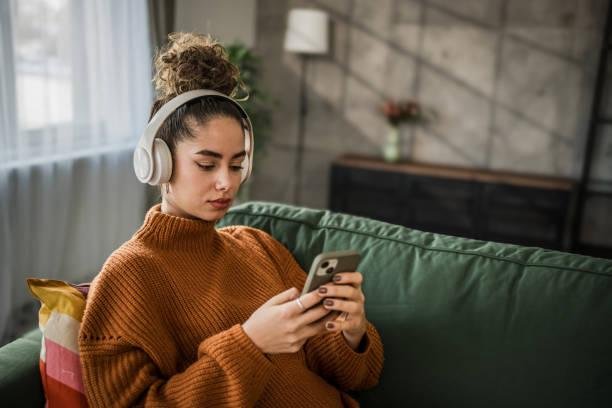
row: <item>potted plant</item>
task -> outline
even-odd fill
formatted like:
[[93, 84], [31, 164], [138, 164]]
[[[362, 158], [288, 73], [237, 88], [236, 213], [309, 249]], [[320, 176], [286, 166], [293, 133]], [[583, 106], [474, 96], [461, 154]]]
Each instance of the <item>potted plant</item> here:
[[[248, 95], [248, 99], [240, 102], [250, 117], [253, 125], [253, 130], [255, 135], [254, 142], [254, 162], [260, 159], [265, 153], [265, 147], [272, 124], [272, 105], [278, 104], [260, 86], [260, 67], [261, 61], [260, 57], [256, 55], [242, 42], [237, 41], [225, 46], [230, 60], [233, 63], [240, 69], [240, 77], [243, 83], [244, 93]], [[241, 190], [240, 201], [247, 201], [249, 194], [249, 189], [250, 183], [247, 182]], [[244, 96], [239, 94], [235, 97], [239, 99]]]

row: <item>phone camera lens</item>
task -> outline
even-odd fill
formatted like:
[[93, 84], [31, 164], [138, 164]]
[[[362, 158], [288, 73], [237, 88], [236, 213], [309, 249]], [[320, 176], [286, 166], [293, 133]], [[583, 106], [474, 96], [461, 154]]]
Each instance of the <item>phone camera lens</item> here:
[[321, 266], [323, 269], [328, 268], [326, 267], [330, 264], [328, 263], [330, 262], [326, 261], [322, 263]]
[[335, 268], [331, 267], [327, 269], [326, 272], [327, 274], [331, 274], [334, 270], [334, 269]]

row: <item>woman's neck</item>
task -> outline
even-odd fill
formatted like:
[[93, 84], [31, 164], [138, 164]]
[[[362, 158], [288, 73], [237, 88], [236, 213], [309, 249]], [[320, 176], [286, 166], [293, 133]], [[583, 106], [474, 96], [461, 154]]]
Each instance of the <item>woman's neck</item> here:
[[165, 196], [162, 199], [160, 210], [162, 213], [179, 217], [190, 219], [198, 219], [198, 218], [188, 213], [175, 204]]

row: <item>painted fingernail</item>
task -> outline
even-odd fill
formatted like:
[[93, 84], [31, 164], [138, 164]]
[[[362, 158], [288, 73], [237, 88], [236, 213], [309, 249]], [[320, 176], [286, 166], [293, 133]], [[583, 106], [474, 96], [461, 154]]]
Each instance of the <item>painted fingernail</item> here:
[[324, 301], [324, 305], [327, 306], [333, 306], [334, 302], [333, 300], [328, 299]]
[[323, 294], [327, 293], [327, 288], [325, 287], [320, 287], [318, 291], [319, 293]]
[[327, 322], [326, 324], [326, 328], [330, 330], [334, 329], [335, 326], [333, 322]]
[[342, 277], [341, 275], [335, 275], [333, 279], [334, 282], [338, 282], [341, 281]]

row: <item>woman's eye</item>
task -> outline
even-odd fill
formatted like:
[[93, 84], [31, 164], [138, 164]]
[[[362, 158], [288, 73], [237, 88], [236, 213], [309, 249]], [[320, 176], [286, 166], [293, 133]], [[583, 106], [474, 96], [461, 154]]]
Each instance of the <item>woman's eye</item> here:
[[[211, 171], [215, 169], [215, 164], [204, 164], [196, 163], [198, 167], [205, 171]], [[240, 172], [243, 168], [243, 166], [239, 165], [230, 165], [230, 169], [235, 172]]]
[[197, 163], [198, 167], [206, 171], [210, 171], [214, 169], [215, 166], [211, 164], [201, 164]]

